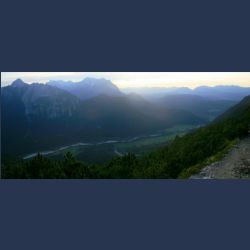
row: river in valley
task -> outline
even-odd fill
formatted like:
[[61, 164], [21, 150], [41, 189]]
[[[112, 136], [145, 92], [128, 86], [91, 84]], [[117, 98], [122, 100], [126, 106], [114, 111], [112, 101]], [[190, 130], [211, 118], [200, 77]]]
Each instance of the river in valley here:
[[[31, 153], [22, 157], [24, 160], [29, 159], [35, 157], [38, 153], [45, 156], [46, 155], [54, 154], [55, 153], [68, 149], [75, 147], [82, 146], [97, 146], [105, 144], [127, 143], [133, 142], [135, 142], [134, 141], [146, 138], [156, 137], [161, 135], [161, 133], [158, 133], [154, 134], [141, 136], [137, 136], [129, 139], [111, 140], [110, 139], [108, 140], [97, 142], [80, 142], [64, 146], [57, 148], [53, 150], [42, 151], [38, 152]], [[115, 149], [115, 153], [118, 155], [122, 155], [121, 153], [116, 150]]]

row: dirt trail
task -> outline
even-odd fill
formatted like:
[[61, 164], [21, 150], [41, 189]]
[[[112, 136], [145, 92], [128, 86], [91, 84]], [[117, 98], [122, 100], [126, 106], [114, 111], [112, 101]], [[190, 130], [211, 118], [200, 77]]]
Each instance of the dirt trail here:
[[199, 174], [191, 176], [190, 179], [237, 179], [241, 178], [243, 179], [250, 178], [250, 137], [248, 137], [242, 140], [241, 140], [239, 144], [232, 148], [221, 161], [214, 163], [205, 167]]

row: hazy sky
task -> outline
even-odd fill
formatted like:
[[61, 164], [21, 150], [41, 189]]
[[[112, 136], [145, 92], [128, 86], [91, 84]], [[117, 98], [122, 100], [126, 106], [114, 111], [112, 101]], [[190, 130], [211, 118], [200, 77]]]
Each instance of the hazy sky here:
[[18, 78], [20, 78], [26, 82], [29, 83], [37, 82], [44, 83], [50, 80], [65, 80], [78, 81], [83, 79], [86, 77], [105, 78], [110, 80], [120, 88], [133, 87], [185, 87], [194, 88], [201, 85], [213, 86], [218, 85], [238, 85], [246, 87], [250, 87], [250, 72], [201, 72], [1, 72], [1, 85], [6, 86]]

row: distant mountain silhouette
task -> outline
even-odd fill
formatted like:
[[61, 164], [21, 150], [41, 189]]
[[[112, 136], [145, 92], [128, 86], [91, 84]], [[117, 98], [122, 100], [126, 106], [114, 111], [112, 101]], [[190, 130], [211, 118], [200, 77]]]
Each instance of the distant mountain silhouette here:
[[46, 84], [49, 85], [54, 86], [67, 91], [83, 100], [89, 99], [89, 98], [97, 96], [101, 94], [104, 94], [112, 96], [121, 96], [122, 94], [117, 86], [113, 84], [110, 80], [107, 80], [103, 78], [99, 79], [93, 78], [85, 78], [85, 79], [79, 82], [63, 81], [50, 81]]
[[17, 79], [11, 84], [13, 88], [14, 87], [22, 87], [27, 85], [28, 84], [23, 81], [24, 80], [18, 79]]
[[169, 87], [171, 88], [163, 87], [146, 87], [142, 88], [126, 88], [122, 89], [123, 92], [127, 94], [134, 93], [141, 95], [146, 98], [150, 100], [154, 100], [165, 96], [168, 94], [191, 94], [192, 92], [192, 90], [188, 88], [184, 87]]
[[213, 87], [203, 86], [198, 87], [195, 89], [193, 91], [194, 94], [199, 95], [205, 97], [216, 99], [220, 99], [231, 100], [239, 101], [243, 99], [246, 96], [250, 94], [250, 87], [248, 88], [246, 88], [238, 86], [232, 86], [217, 86]]
[[133, 92], [137, 93], [143, 96], [148, 99], [152, 100], [156, 100], [163, 97], [167, 95], [181, 95], [186, 94], [199, 96], [207, 98], [214, 100], [224, 100], [239, 101], [245, 97], [246, 96], [250, 94], [250, 87], [245, 87], [235, 86], [231, 85], [233, 86], [214, 86], [216, 87], [202, 86], [198, 87], [192, 90], [192, 89], [180, 87], [179, 89], [178, 87], [172, 88], [154, 88], [156, 87], [148, 88], [129, 88], [123, 89], [124, 93], [128, 93]]

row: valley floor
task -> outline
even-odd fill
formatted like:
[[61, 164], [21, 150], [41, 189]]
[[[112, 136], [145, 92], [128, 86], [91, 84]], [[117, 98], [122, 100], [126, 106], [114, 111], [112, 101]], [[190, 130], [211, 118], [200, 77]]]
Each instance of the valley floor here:
[[202, 171], [198, 174], [191, 176], [190, 179], [245, 179], [250, 178], [250, 136], [240, 141], [240, 143], [233, 147], [225, 156], [222, 160], [211, 164], [202, 169]]
[[[40, 154], [51, 158], [58, 159], [63, 159], [64, 155], [69, 151], [75, 156], [77, 160], [83, 161], [87, 163], [92, 163], [103, 164], [110, 161], [113, 157], [118, 156], [122, 156], [128, 153], [134, 153], [137, 157], [151, 151], [156, 148], [160, 146], [168, 144], [172, 140], [177, 136], [182, 136], [194, 129], [195, 129], [199, 126], [191, 125], [178, 125], [161, 131], [157, 131], [153, 134], [146, 135], [142, 135], [131, 138], [123, 139], [114, 138], [103, 141], [95, 142], [83, 142], [75, 143], [70, 145], [66, 145], [57, 148], [39, 152]], [[36, 156], [38, 152], [34, 152], [29, 154], [22, 157], [25, 160], [30, 159]]]

